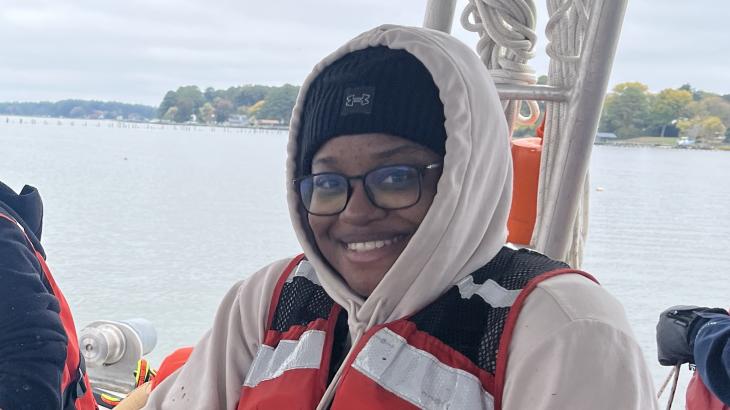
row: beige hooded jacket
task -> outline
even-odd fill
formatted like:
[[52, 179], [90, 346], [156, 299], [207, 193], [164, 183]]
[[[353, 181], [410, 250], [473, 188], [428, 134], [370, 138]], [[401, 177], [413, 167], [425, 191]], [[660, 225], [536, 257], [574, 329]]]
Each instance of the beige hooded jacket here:
[[[292, 116], [286, 175], [290, 181], [295, 174], [300, 116], [308, 86], [321, 70], [348, 52], [379, 45], [406, 50], [419, 59], [432, 75], [445, 109], [447, 138], [443, 172], [431, 208], [402, 254], [367, 300], [357, 295], [326, 263], [307, 234], [306, 215], [301, 215], [297, 195], [287, 183], [288, 201], [293, 225], [304, 252], [316, 270], [320, 282], [335, 302], [347, 309], [352, 344], [371, 326], [400, 318], [422, 309], [460, 279], [489, 262], [506, 242], [506, 222], [511, 201], [512, 169], [508, 131], [496, 89], [480, 59], [469, 48], [447, 34], [426, 29], [385, 25], [363, 33], [317, 64], [303, 85]], [[503, 402], [503, 409], [657, 409], [650, 375], [621, 305], [598, 285], [579, 275], [564, 275], [545, 281], [527, 298], [510, 345]], [[149, 397], [146, 409], [235, 409], [248, 370], [263, 338], [273, 287], [289, 259], [275, 262], [234, 286], [221, 303], [212, 328], [197, 344], [187, 364], [158, 386]], [[333, 393], [330, 389], [319, 407], [326, 407]]]

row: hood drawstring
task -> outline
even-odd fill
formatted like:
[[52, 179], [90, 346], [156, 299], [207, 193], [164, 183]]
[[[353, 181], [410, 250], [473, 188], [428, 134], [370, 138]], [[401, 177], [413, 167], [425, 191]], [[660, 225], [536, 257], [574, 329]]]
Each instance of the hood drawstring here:
[[[334, 376], [318, 405], [316, 410], [321, 410], [329, 408], [342, 375], [351, 356], [355, 347], [364, 333], [378, 322], [378, 314], [383, 304], [382, 298], [378, 300], [368, 321], [364, 326], [362, 323], [352, 323], [354, 332], [354, 336], [350, 332], [350, 339], [351, 341], [348, 352]], [[358, 306], [354, 300], [348, 299], [347, 301], [348, 323], [348, 327], [351, 320], [357, 321]]]
[[348, 323], [350, 338], [352, 342], [351, 347], [353, 346], [362, 334], [366, 325], [358, 321], [359, 308], [355, 301], [351, 299], [348, 299], [348, 304], [347, 308], [348, 314]]
[[379, 321], [379, 313], [384, 303], [383, 304], [383, 299], [378, 299], [371, 315], [365, 329], [368, 330], [373, 326]]

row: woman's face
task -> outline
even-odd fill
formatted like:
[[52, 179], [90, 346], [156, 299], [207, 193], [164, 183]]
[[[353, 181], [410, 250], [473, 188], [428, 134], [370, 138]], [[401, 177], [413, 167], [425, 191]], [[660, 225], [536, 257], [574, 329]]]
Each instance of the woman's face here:
[[[433, 200], [441, 171], [439, 167], [424, 172], [419, 201], [408, 208], [393, 210], [385, 210], [374, 205], [367, 196], [361, 179], [351, 180], [352, 192], [346, 207], [341, 213], [330, 216], [309, 215], [309, 223], [319, 250], [331, 265], [356, 293], [368, 297], [402, 252], [425, 216]], [[334, 172], [349, 176], [362, 175], [375, 168], [390, 165], [410, 165], [419, 167], [442, 162], [442, 157], [429, 149], [405, 139], [385, 134], [359, 134], [333, 138], [320, 148], [313, 158], [312, 173]]]

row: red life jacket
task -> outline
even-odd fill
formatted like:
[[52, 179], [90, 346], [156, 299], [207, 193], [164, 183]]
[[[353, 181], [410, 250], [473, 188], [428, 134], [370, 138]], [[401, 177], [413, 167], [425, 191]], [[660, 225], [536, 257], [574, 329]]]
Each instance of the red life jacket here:
[[[332, 409], [368, 409], [377, 408], [400, 409], [433, 408], [500, 409], [507, 364], [507, 353], [512, 333], [524, 300], [541, 281], [560, 274], [578, 273], [593, 279], [590, 275], [571, 269], [536, 252], [503, 248], [493, 260], [458, 283], [420, 312], [392, 322], [376, 326], [366, 331], [347, 355], [331, 406]], [[285, 408], [315, 408], [321, 401], [341, 358], [346, 355], [347, 313], [329, 297], [319, 283], [311, 265], [300, 254], [283, 272], [273, 294], [265, 338], [254, 359], [241, 390], [238, 409]]]
[[60, 317], [68, 339], [66, 360], [61, 380], [62, 410], [89, 410], [98, 409], [86, 374], [84, 361], [79, 349], [78, 338], [69, 306], [63, 294], [54, 279], [41, 253], [37, 251], [20, 223], [8, 215], [0, 213], [0, 217], [9, 220], [20, 228], [25, 236], [29, 247], [35, 255], [43, 271], [43, 281], [46, 286], [50, 286], [49, 291], [58, 299], [60, 307]]
[[193, 347], [182, 347], [184, 348], [179, 348], [165, 358], [160, 365], [155, 376], [153, 377], [150, 389], [153, 390], [163, 381], [178, 369], [185, 364], [192, 353]]
[[686, 410], [730, 410], [730, 407], [727, 406], [711, 393], [703, 383], [697, 371], [695, 371], [688, 385], [686, 393]]

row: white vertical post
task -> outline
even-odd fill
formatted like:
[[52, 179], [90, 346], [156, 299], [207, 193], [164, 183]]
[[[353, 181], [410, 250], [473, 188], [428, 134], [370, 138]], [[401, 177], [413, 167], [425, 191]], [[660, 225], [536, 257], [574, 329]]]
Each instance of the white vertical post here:
[[456, 4], [456, 0], [428, 0], [424, 18], [423, 27], [438, 30], [447, 33], [451, 32], [452, 25]]
[[542, 223], [547, 224], [547, 229], [542, 230], [537, 242], [545, 247], [541, 250], [547, 255], [558, 260], [565, 260], [572, 242], [572, 230], [585, 180], [606, 90], [626, 8], [627, 0], [599, 0], [594, 3], [589, 18], [597, 22], [589, 26], [581, 56], [581, 62], [576, 80], [568, 104], [568, 123], [560, 137], [568, 141], [567, 153], [562, 166], [555, 170], [556, 174], [555, 183], [560, 185], [554, 190], [556, 200], [551, 213], [543, 216]]

